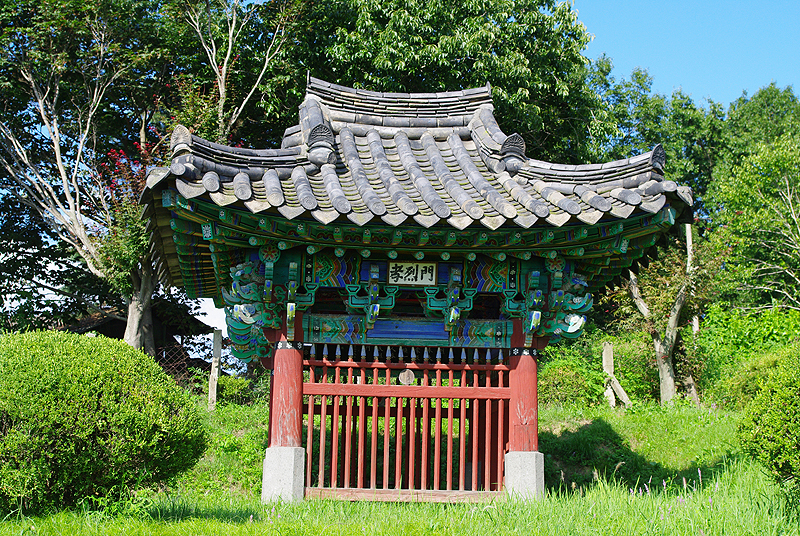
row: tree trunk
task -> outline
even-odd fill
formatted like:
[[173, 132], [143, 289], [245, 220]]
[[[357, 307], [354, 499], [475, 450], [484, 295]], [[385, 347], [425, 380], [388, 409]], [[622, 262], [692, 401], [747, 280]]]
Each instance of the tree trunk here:
[[151, 268], [147, 266], [136, 270], [132, 274], [133, 291], [128, 303], [128, 313], [124, 341], [133, 347], [142, 350], [151, 355], [155, 355], [155, 347], [153, 334], [151, 306], [152, 302], [152, 295], [155, 289], [157, 282]]
[[675, 374], [672, 360], [671, 349], [667, 349], [658, 334], [654, 332], [653, 339], [656, 356], [656, 362], [659, 375], [660, 399], [661, 404], [671, 404], [676, 395], [675, 378]]
[[149, 305], [145, 308], [140, 328], [142, 336], [142, 350], [149, 355], [154, 356], [156, 355], [153, 324], [152, 309], [151, 305]]
[[[669, 315], [664, 337], [660, 336], [659, 331], [654, 325], [650, 327], [650, 333], [653, 341], [659, 375], [660, 401], [662, 405], [671, 403], [676, 394], [674, 366], [672, 360], [673, 351], [678, 332], [678, 323], [681, 311], [687, 298], [687, 286], [685, 283], [679, 291]], [[629, 276], [628, 291], [631, 298], [639, 311], [646, 320], [651, 320], [650, 310], [641, 294], [636, 274], [630, 271]]]

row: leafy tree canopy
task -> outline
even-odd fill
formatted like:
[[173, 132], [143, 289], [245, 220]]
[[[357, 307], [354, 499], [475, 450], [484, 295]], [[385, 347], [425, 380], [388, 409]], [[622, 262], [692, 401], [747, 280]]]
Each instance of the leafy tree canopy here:
[[712, 101], [708, 102], [706, 108], [700, 106], [678, 88], [670, 97], [652, 92], [652, 78], [647, 71], [639, 68], [633, 70], [629, 79], [623, 78], [617, 80], [612, 74], [613, 65], [610, 58], [604, 56], [592, 63], [588, 79], [591, 88], [600, 96], [616, 127], [609, 137], [593, 140], [593, 152], [597, 161], [602, 161], [628, 158], [650, 150], [657, 144], [662, 144], [667, 154], [665, 174], [667, 178], [692, 187], [696, 196], [701, 198], [698, 208], [702, 213], [702, 199], [708, 189], [719, 152], [724, 145], [723, 132], [725, 116], [721, 105]]
[[726, 175], [720, 173], [716, 178], [712, 192], [717, 208], [712, 217], [720, 227], [720, 233], [725, 233], [734, 253], [732, 261], [727, 268], [730, 277], [736, 278], [743, 292], [736, 305], [766, 307], [777, 306], [800, 309], [800, 136], [786, 133], [772, 143], [761, 143]]
[[530, 156], [564, 162], [583, 162], [590, 159], [588, 139], [605, 137], [613, 128], [600, 100], [586, 83], [588, 60], [581, 54], [591, 38], [570, 5], [549, 0], [480, 0], [431, 2], [413, 1], [324, 0], [309, 5], [296, 35], [297, 45], [283, 58], [288, 72], [298, 79], [294, 89], [288, 80], [273, 80], [270, 91], [300, 98], [305, 80], [296, 75], [307, 70], [314, 76], [354, 87], [378, 91], [427, 92], [454, 90], [491, 84], [498, 118], [506, 132], [518, 132], [525, 138]]

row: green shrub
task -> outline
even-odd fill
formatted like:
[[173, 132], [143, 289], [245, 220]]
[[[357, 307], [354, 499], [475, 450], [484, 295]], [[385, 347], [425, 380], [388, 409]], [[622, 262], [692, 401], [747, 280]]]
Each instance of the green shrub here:
[[748, 313], [714, 304], [704, 314], [700, 331], [690, 347], [690, 357], [697, 363], [699, 370], [695, 378], [701, 391], [713, 395], [717, 384], [738, 373], [745, 364], [773, 348], [800, 342], [800, 312], [775, 309]]
[[251, 388], [251, 381], [245, 378], [228, 375], [223, 373], [219, 375], [217, 386], [217, 403], [231, 403], [240, 405], [252, 403], [253, 399], [253, 391]]
[[786, 484], [792, 492], [800, 492], [800, 347], [795, 346], [777, 365], [774, 370], [761, 385], [759, 390], [746, 408], [738, 429], [738, 435], [744, 451], [764, 465], [777, 482]]
[[597, 403], [601, 398], [604, 391], [604, 377], [602, 373], [587, 366], [575, 358], [559, 357], [545, 362], [541, 367], [538, 377], [538, 390], [539, 400], [542, 405], [565, 404], [573, 404], [584, 405]]
[[573, 341], [565, 340], [547, 347], [540, 358], [539, 385], [540, 402], [545, 405], [569, 402], [583, 405], [601, 402], [605, 388], [606, 376], [602, 368], [603, 341], [613, 342], [614, 352], [615, 375], [631, 399], [640, 401], [657, 400], [659, 390], [658, 374], [655, 364], [652, 343], [646, 333], [634, 332], [611, 336], [590, 326], [581, 337]]
[[708, 397], [723, 406], [739, 410], [743, 409], [754, 397], [758, 392], [760, 387], [765, 381], [777, 368], [780, 364], [798, 351], [796, 346], [785, 346], [768, 350], [752, 357], [737, 367], [731, 367], [731, 371], [715, 383], [708, 391]]
[[[218, 405], [228, 404], [249, 405], [259, 400], [268, 398], [268, 384], [263, 384], [270, 377], [258, 376], [252, 379], [228, 374], [220, 371], [217, 382], [216, 401]], [[209, 373], [198, 368], [191, 368], [191, 390], [195, 393], [207, 397], [209, 388]]]
[[208, 439], [195, 407], [187, 396], [151, 358], [120, 341], [99, 337], [95, 338], [59, 332], [37, 332], [2, 336], [0, 345], [0, 510], [7, 511], [17, 508], [32, 511], [73, 506], [90, 497], [118, 498], [136, 486], [164, 481], [193, 466], [204, 452]]

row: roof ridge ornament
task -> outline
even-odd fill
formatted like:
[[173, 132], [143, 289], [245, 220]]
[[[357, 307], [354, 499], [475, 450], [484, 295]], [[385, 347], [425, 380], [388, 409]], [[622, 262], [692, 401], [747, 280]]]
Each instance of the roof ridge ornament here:
[[650, 163], [663, 174], [666, 160], [666, 153], [664, 149], [661, 144], [657, 144], [652, 150], [650, 158]]
[[174, 154], [179, 145], [186, 145], [188, 149], [192, 144], [192, 135], [189, 129], [182, 124], [178, 124], [174, 129], [171, 136], [170, 145], [171, 150]]
[[299, 115], [304, 141], [308, 149], [308, 160], [318, 168], [325, 164], [332, 164], [336, 162], [336, 157], [334, 153], [335, 137], [329, 121], [318, 98], [314, 95], [309, 95], [300, 106]]

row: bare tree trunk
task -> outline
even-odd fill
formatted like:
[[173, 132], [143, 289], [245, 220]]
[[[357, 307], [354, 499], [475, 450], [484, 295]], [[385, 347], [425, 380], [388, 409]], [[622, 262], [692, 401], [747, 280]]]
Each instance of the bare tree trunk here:
[[152, 310], [152, 304], [145, 308], [140, 328], [141, 330], [142, 350], [149, 355], [154, 356], [156, 355], [156, 350], [154, 336], [154, 332]]
[[148, 114], [146, 110], [141, 112], [140, 117], [139, 142], [142, 151], [145, 151], [147, 140]]
[[150, 266], [141, 267], [132, 274], [133, 292], [128, 303], [128, 313], [124, 341], [133, 347], [142, 350], [151, 355], [155, 355], [155, 347], [153, 335], [151, 306], [153, 293], [157, 284], [157, 281]]
[[656, 361], [659, 377], [660, 401], [662, 405], [671, 403], [675, 397], [676, 393], [674, 368], [672, 360], [671, 352], [668, 352], [659, 335], [655, 331], [652, 333], [656, 357]]
[[[670, 404], [676, 395], [675, 380], [675, 375], [672, 357], [678, 332], [678, 324], [681, 311], [686, 301], [687, 295], [687, 286], [685, 283], [679, 290], [669, 316], [663, 339], [655, 325], [650, 325], [650, 334], [653, 341], [659, 375], [660, 398], [661, 404]], [[628, 291], [638, 310], [646, 320], [651, 321], [651, 313], [641, 294], [636, 274], [629, 270]]]
[[[257, 4], [252, 4], [238, 0], [217, 0], [198, 4], [187, 2], [183, 4], [186, 19], [198, 38], [215, 77], [218, 93], [218, 100], [216, 104], [217, 124], [216, 142], [226, 143], [230, 134], [247, 105], [258, 90], [273, 60], [280, 52], [288, 38], [285, 28], [290, 18], [294, 16], [290, 6], [285, 3], [280, 6], [272, 31], [266, 34], [269, 43], [263, 52], [260, 72], [238, 104], [228, 110], [229, 82], [230, 72], [237, 57], [236, 50], [241, 44], [242, 32], [257, 15]], [[219, 14], [224, 14], [225, 24], [219, 22]]]

